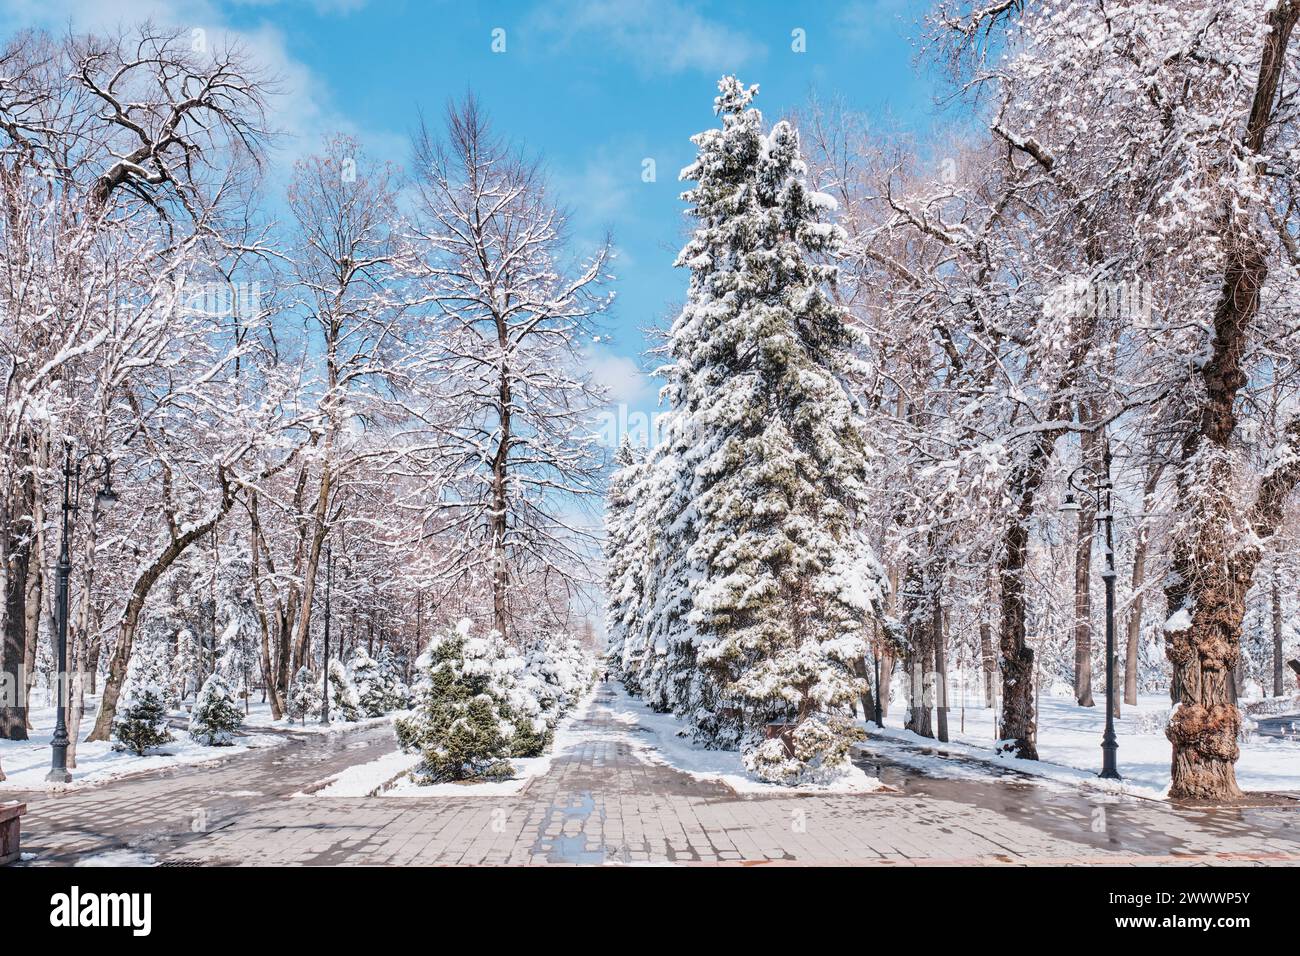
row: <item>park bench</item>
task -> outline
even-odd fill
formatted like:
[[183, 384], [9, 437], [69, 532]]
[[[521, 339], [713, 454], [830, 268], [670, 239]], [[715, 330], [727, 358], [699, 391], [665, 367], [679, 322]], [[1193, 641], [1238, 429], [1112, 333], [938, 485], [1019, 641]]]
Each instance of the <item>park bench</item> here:
[[26, 811], [26, 805], [18, 802], [0, 803], [0, 867], [18, 861], [20, 853], [19, 845], [20, 841], [20, 818]]

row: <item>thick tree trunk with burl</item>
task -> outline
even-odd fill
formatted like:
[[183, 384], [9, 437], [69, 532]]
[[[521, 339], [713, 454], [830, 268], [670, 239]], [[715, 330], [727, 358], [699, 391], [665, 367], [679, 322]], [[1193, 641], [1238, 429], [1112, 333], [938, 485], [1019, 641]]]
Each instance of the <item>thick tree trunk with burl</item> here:
[[1166, 653], [1173, 666], [1178, 699], [1166, 733], [1173, 746], [1171, 798], [1204, 800], [1240, 797], [1233, 767], [1239, 755], [1237, 739], [1242, 720], [1233, 700], [1232, 675], [1240, 661], [1239, 638], [1251, 573], [1224, 558], [1233, 550], [1236, 535], [1229, 513], [1229, 502], [1223, 501], [1213, 516], [1202, 510], [1197, 517], [1199, 531], [1193, 539], [1176, 544], [1166, 598], [1175, 613], [1166, 625]]
[[[1300, 476], [1300, 424], [1294, 419], [1287, 425], [1285, 443], [1291, 454], [1274, 457], [1277, 464], [1266, 473], [1248, 519], [1255, 536], [1246, 535], [1232, 489], [1236, 486], [1231, 445], [1237, 425], [1236, 401], [1248, 379], [1243, 364], [1269, 266], [1263, 238], [1225, 209], [1224, 244], [1228, 257], [1213, 321], [1212, 352], [1200, 370], [1202, 391], [1194, 422], [1183, 439], [1178, 486], [1180, 508], [1187, 518], [1174, 536], [1167, 599], [1166, 652], [1173, 665], [1174, 712], [1166, 733], [1173, 745], [1171, 799], [1223, 800], [1240, 796], [1234, 770], [1241, 717], [1233, 701], [1232, 675], [1240, 660], [1240, 632], [1246, 593], [1261, 555], [1260, 543], [1275, 532], [1286, 496]], [[1249, 156], [1261, 156], [1276, 115], [1277, 92], [1286, 63], [1288, 45], [1300, 12], [1300, 0], [1283, 0], [1268, 11], [1256, 87], [1242, 142]], [[1268, 173], [1261, 160], [1254, 167], [1260, 179]]]

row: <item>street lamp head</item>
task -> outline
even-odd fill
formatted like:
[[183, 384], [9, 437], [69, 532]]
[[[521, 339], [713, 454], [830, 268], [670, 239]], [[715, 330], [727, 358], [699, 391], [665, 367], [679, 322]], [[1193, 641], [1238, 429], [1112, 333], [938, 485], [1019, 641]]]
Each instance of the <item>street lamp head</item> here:
[[1064, 501], [1059, 510], [1063, 513], [1075, 513], [1081, 510], [1079, 503], [1073, 493], [1067, 493]]
[[107, 510], [117, 503], [119, 497], [111, 485], [107, 480], [104, 485], [97, 493], [96, 498], [96, 502], [100, 510]]
[[103, 484], [96, 496], [96, 504], [100, 510], [107, 510], [117, 503], [118, 497], [111, 483], [111, 460], [105, 455], [103, 480]]

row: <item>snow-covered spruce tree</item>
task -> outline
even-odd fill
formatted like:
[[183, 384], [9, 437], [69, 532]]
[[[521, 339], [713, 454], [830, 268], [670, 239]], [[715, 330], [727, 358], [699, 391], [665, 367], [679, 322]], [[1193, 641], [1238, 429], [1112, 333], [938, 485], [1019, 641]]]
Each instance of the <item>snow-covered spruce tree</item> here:
[[647, 467], [625, 436], [615, 457], [616, 469], [610, 479], [607, 496], [604, 551], [605, 557], [606, 622], [608, 637], [606, 659], [611, 670], [633, 694], [639, 692], [639, 668], [633, 665], [632, 656], [638, 644], [634, 638], [629, 642], [629, 633], [637, 629], [637, 617], [644, 592], [642, 573], [645, 555], [642, 547], [646, 531], [638, 504], [639, 480]]
[[402, 670], [395, 655], [389, 647], [383, 646], [380, 651], [378, 658], [381, 678], [385, 684], [389, 694], [389, 698], [387, 706], [387, 711], [402, 710], [411, 707], [411, 690], [402, 678]]
[[351, 667], [351, 675], [356, 691], [360, 711], [367, 717], [378, 717], [388, 712], [393, 702], [393, 690], [379, 662], [369, 654], [363, 645], [358, 645], [354, 652]]
[[212, 674], [204, 683], [197, 696], [189, 724], [189, 733], [192, 739], [206, 746], [228, 746], [232, 741], [234, 732], [243, 723], [243, 716], [225, 679], [219, 674]]
[[[697, 184], [684, 194], [699, 225], [676, 262], [692, 271], [687, 302], [671, 331], [670, 399], [682, 417], [675, 440], [689, 443], [699, 457], [691, 487], [695, 508], [688, 561], [700, 574], [691, 584], [690, 616], [697, 656], [692, 721], [713, 744], [746, 746], [746, 765], [759, 777], [787, 782], [834, 773], [843, 764], [854, 730], [845, 713], [863, 686], [853, 667], [863, 656], [868, 625], [880, 604], [882, 571], [863, 535], [868, 458], [857, 407], [840, 380], [851, 366], [855, 338], [831, 293], [843, 231], [822, 219], [835, 202], [807, 187], [797, 131], [784, 121], [764, 135], [761, 114], [749, 105], [757, 90], [725, 76], [715, 106], [723, 125], [695, 136], [701, 155], [681, 175]], [[769, 720], [793, 720], [789, 741], [757, 744]]]
[[573, 637], [540, 642], [528, 650], [525, 659], [525, 672], [526, 684], [540, 705], [541, 714], [550, 728], [554, 728], [562, 717], [571, 710], [590, 689], [594, 681], [595, 663]]
[[125, 696], [125, 706], [118, 711], [113, 724], [114, 750], [128, 750], [138, 755], [143, 755], [149, 750], [174, 740], [167, 727], [166, 720], [167, 713], [160, 687], [156, 685], [144, 685], [133, 688]]
[[[338, 720], [349, 722], [357, 721], [361, 716], [361, 708], [357, 689], [343, 664], [336, 659], [331, 658], [328, 666], [329, 684], [329, 716], [331, 720]], [[313, 688], [308, 715], [319, 720], [322, 710], [324, 689], [319, 678]]]
[[167, 694], [169, 649], [164, 641], [156, 641], [138, 648], [131, 662], [123, 695], [125, 704], [116, 714], [113, 726], [114, 750], [127, 750], [142, 756], [149, 750], [173, 740], [166, 723], [168, 700]]
[[285, 703], [287, 715], [291, 718], [304, 722], [310, 713], [314, 702], [318, 702], [318, 698], [314, 697], [314, 688], [317, 683], [309, 669], [304, 666], [298, 670], [289, 688]]
[[197, 687], [198, 681], [202, 679], [200, 649], [193, 632], [188, 628], [181, 627], [176, 633], [175, 652], [169, 665], [168, 695], [181, 702], [187, 697], [191, 687]]
[[[453, 631], [435, 636], [417, 663], [421, 674], [413, 715], [396, 721], [397, 742], [406, 750], [420, 752], [424, 758], [414, 777], [424, 783], [458, 780], [508, 777], [514, 772], [507, 758], [539, 754], [549, 741], [549, 730], [534, 700], [530, 708], [516, 681], [522, 661], [506, 653], [500, 635], [494, 631], [483, 637], [470, 637], [471, 622], [464, 620]], [[529, 716], [524, 711], [536, 708], [538, 712]]]

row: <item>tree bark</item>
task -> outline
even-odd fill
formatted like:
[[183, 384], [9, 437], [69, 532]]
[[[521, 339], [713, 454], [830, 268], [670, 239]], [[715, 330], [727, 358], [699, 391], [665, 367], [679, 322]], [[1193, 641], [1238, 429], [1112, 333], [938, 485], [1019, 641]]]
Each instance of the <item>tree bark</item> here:
[[[1075, 675], [1074, 686], [1076, 701], [1080, 706], [1091, 707], [1095, 706], [1092, 690], [1092, 666], [1091, 570], [1096, 522], [1096, 503], [1084, 495], [1077, 516], [1075, 545], [1074, 606]], [[1081, 434], [1081, 461], [1088, 466], [1095, 469], [1099, 442], [1095, 433], [1084, 430]], [[1084, 424], [1088, 424], [1094, 419], [1088, 403], [1081, 403], [1080, 416]]]
[[29, 676], [27, 670], [27, 593], [33, 542], [32, 522], [35, 500], [35, 485], [31, 470], [30, 450], [24, 449], [15, 459], [16, 479], [8, 501], [3, 523], [3, 538], [5, 570], [3, 647], [0, 656], [0, 678], [5, 682], [0, 698], [0, 739], [27, 740], [26, 684]]
[[125, 680], [140, 615], [152, 587], [190, 545], [212, 531], [228, 513], [235, 501], [235, 494], [223, 471], [220, 477], [222, 488], [222, 499], [216, 511], [206, 519], [173, 538], [166, 548], [138, 575], [130, 593], [119, 624], [118, 637], [110, 662], [100, 707], [95, 724], [86, 741], [108, 741], [110, 737], [122, 686]]
[[992, 625], [987, 621], [981, 621], [979, 627], [981, 662], [985, 706], [991, 708], [995, 706], [996, 690], [997, 665], [992, 640]]
[[936, 582], [932, 594], [932, 620], [931, 624], [934, 648], [935, 686], [935, 702], [937, 721], [937, 737], [942, 742], [949, 742], [948, 715], [947, 682], [945, 645], [946, 635], [944, 624], [944, 615], [942, 610], [939, 589]]
[[904, 587], [903, 604], [907, 641], [906, 664], [909, 685], [908, 690], [909, 708], [905, 727], [924, 737], [933, 737], [930, 708], [931, 704], [930, 677], [929, 671], [933, 664], [933, 652], [931, 636], [930, 612], [925, 599], [925, 577], [915, 560], [908, 563]]
[[508, 567], [506, 557], [506, 543], [508, 512], [507, 482], [512, 436], [511, 402], [512, 391], [509, 367], [507, 359], [508, 340], [506, 323], [498, 318], [499, 347], [501, 351], [501, 363], [499, 372], [497, 409], [500, 438], [492, 463], [492, 511], [490, 522], [493, 570], [493, 602], [494, 628], [504, 637], [508, 637]]
[[1026, 642], [1026, 605], [1023, 577], [1028, 555], [1028, 523], [1033, 514], [1035, 497], [1055, 440], [1054, 433], [1038, 432], [1024, 462], [1018, 466], [1011, 478], [1012, 500], [1018, 502], [1002, 534], [1002, 551], [998, 567], [1001, 596], [1000, 644], [1003, 694], [1001, 735], [1015, 755], [1024, 759], [1037, 759], [1034, 696], [1034, 652]]
[[[1289, 462], [1266, 474], [1249, 518], [1256, 537], [1243, 545], [1231, 489], [1235, 486], [1230, 445], [1237, 426], [1236, 400], [1248, 380], [1242, 365], [1269, 266], [1260, 237], [1228, 220], [1224, 225], [1228, 260], [1213, 322], [1212, 353], [1200, 369], [1203, 388], [1194, 425], [1184, 436], [1178, 481], [1179, 502], [1188, 519], [1173, 541], [1170, 579], [1164, 592], [1171, 623], [1166, 625], [1166, 653], [1174, 668], [1175, 708], [1166, 732], [1173, 746], [1171, 799], [1225, 800], [1241, 796], [1235, 775], [1241, 717], [1233, 701], [1232, 677], [1240, 662], [1240, 637], [1246, 595], [1261, 554], [1259, 543], [1275, 531], [1286, 495], [1300, 477], [1300, 462]], [[1255, 94], [1246, 124], [1245, 146], [1250, 156], [1261, 156], [1275, 112], [1276, 93], [1286, 64], [1287, 46], [1300, 12], [1300, 0], [1285, 0], [1269, 10]], [[1287, 428], [1287, 441], [1300, 449], [1300, 422], [1293, 418]]]
[[260, 661], [265, 691], [269, 699], [273, 720], [280, 720], [284, 715], [283, 699], [277, 682], [272, 658], [268, 612], [262, 591], [261, 568], [263, 547], [256, 492], [249, 494], [250, 532], [252, 557], [251, 568], [254, 602], [258, 618], [261, 640], [261, 650]]
[[1124, 702], [1131, 706], [1137, 706], [1139, 657], [1142, 619], [1144, 610], [1144, 589], [1150, 527], [1149, 517], [1155, 492], [1163, 469], [1163, 464], [1156, 463], [1149, 467], [1143, 491], [1143, 514], [1136, 533], [1131, 581], [1132, 596], [1126, 623], [1127, 635], [1125, 669]]
[[1283, 666], [1284, 646], [1284, 636], [1280, 576], [1281, 558], [1276, 557], [1274, 563], [1271, 585], [1271, 608], [1273, 643], [1272, 663], [1273, 667], [1273, 687], [1272, 696], [1281, 697], [1284, 693], [1284, 670]]

